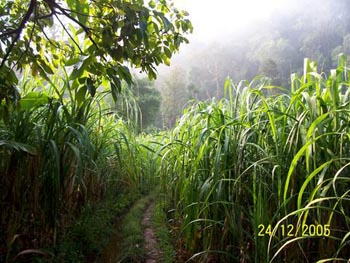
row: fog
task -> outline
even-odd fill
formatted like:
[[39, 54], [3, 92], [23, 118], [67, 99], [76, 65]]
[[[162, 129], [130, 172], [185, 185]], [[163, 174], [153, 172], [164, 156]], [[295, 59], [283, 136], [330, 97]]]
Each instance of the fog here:
[[214, 1], [204, 0], [172, 0], [177, 8], [183, 9], [189, 12], [189, 17], [194, 27], [194, 34], [190, 36], [190, 39], [196, 41], [216, 41], [218, 37], [223, 37], [225, 41], [225, 36], [244, 32], [249, 28], [254, 27], [263, 30], [269, 22], [278, 23], [285, 19], [294, 15], [309, 16], [310, 20], [324, 18], [324, 20], [330, 19], [331, 10], [341, 6], [345, 8], [343, 11], [350, 12], [350, 1], [342, 0], [310, 0], [306, 1], [302, 0], [247, 0], [243, 1], [233, 0], [218, 0]]
[[261, 21], [265, 21], [269, 19], [273, 12], [284, 3], [286, 4], [285, 0], [280, 1], [274, 0], [264, 0], [266, 1], [252, 0], [241, 1], [233, 0], [218, 0], [214, 2], [213, 1], [199, 0], [175, 0], [174, 2], [176, 6], [189, 12], [191, 20], [195, 29], [194, 34], [189, 38], [193, 40], [208, 41], [230, 34], [244, 31], [246, 27], [257, 24]]
[[[240, 1], [220, 0], [215, 1], [201, 0], [174, 0], [174, 4], [180, 9], [187, 9], [194, 28], [193, 34], [189, 36], [190, 44], [181, 46], [179, 53], [173, 56], [170, 67], [163, 66], [159, 68], [159, 76], [156, 85], [162, 94], [163, 101], [168, 101], [162, 107], [169, 107], [171, 100], [176, 100], [174, 108], [167, 110], [174, 115], [179, 115], [187, 101], [192, 99], [203, 100], [222, 97], [224, 83], [228, 76], [236, 83], [242, 80], [250, 81], [257, 76], [263, 76], [267, 77], [271, 85], [280, 86], [290, 90], [290, 77], [292, 73], [302, 74], [304, 57], [317, 62], [318, 70], [328, 74], [329, 70], [337, 66], [338, 56], [341, 52], [350, 55], [350, 0], [267, 0], [263, 1], [253, 0]], [[176, 119], [173, 115], [168, 119]]]

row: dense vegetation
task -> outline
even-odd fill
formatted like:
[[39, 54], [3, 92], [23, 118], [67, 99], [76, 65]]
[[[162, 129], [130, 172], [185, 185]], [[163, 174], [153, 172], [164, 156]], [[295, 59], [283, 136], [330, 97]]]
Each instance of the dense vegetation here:
[[[181, 11], [165, 0], [145, 2], [141, 0], [124, 1], [98, 0], [93, 1], [11, 0], [0, 2], [0, 206], [0, 262], [30, 261], [37, 255], [41, 255], [44, 259], [68, 262], [80, 261], [99, 251], [104, 241], [111, 234], [111, 223], [127, 209], [154, 181], [152, 177], [155, 164], [149, 145], [140, 143], [141, 137], [135, 137], [135, 131], [149, 122], [145, 116], [142, 120], [135, 103], [138, 99], [141, 110], [143, 101], [154, 102], [155, 110], [159, 105], [158, 93], [147, 97], [148, 85], [139, 85], [134, 98], [129, 97], [129, 87], [135, 83], [130, 71], [131, 67], [146, 73], [151, 80], [156, 77], [156, 66], [162, 63], [168, 64], [173, 53], [177, 51], [182, 43], [187, 42], [185, 35], [193, 30], [186, 11]], [[135, 124], [131, 120], [138, 120]]]
[[[161, 183], [164, 193], [169, 193], [173, 211], [172, 217], [174, 230], [177, 234], [178, 248], [182, 253], [181, 260], [190, 258], [199, 262], [283, 262], [313, 262], [323, 259], [335, 258], [339, 261], [346, 261], [349, 256], [348, 238], [349, 228], [349, 180], [348, 175], [349, 157], [349, 69], [345, 64], [345, 57], [341, 56], [338, 68], [327, 74], [317, 72], [315, 64], [306, 59], [302, 76], [292, 75], [292, 85], [290, 91], [269, 86], [263, 77], [250, 82], [243, 81], [236, 85], [228, 79], [225, 86], [226, 97], [218, 101], [198, 102], [187, 108], [174, 129], [170, 132], [168, 141], [159, 152], [162, 158]], [[315, 233], [315, 226], [320, 230]]]
[[[349, 188], [348, 170], [349, 162], [349, 70], [344, 56], [340, 56], [338, 67], [327, 74], [318, 72], [315, 63], [306, 59], [302, 76], [292, 75], [292, 85], [290, 90], [269, 86], [266, 78], [257, 78], [250, 82], [242, 81], [236, 85], [228, 79], [224, 88], [226, 97], [218, 101], [196, 102], [186, 109], [173, 130], [152, 135], [134, 135], [133, 129], [109, 111], [101, 97], [80, 101], [73, 93], [69, 99], [63, 97], [70, 82], [58, 77], [46, 88], [43, 83], [28, 79], [20, 84], [22, 95], [19, 105], [1, 122], [1, 244], [1, 261], [28, 260], [35, 253], [49, 261], [54, 258], [82, 260], [79, 248], [85, 255], [100, 249], [89, 244], [100, 233], [90, 229], [96, 222], [91, 211], [100, 200], [111, 200], [111, 205], [101, 210], [102, 218], [113, 221], [106, 209], [120, 214], [138, 196], [134, 194], [147, 191], [159, 183], [176, 244], [178, 262], [190, 259], [200, 262], [265, 261], [279, 262], [286, 257], [288, 262], [313, 261], [330, 258], [346, 261], [348, 256]], [[82, 222], [70, 231], [75, 219], [80, 214], [88, 224]], [[80, 241], [73, 252], [66, 247]]]
[[[51, 87], [25, 77], [19, 85], [22, 97], [17, 108], [3, 108], [3, 116], [0, 128], [1, 216], [1, 257], [10, 260], [25, 248], [38, 248], [54, 246], [62, 240], [66, 227], [70, 226], [81, 213], [85, 205], [91, 205], [102, 200], [118, 198], [121, 203], [113, 206], [119, 213], [137, 197], [137, 193], [147, 189], [148, 178], [151, 168], [146, 160], [152, 160], [150, 153], [140, 146], [133, 134], [132, 129], [105, 106], [100, 96], [80, 101], [79, 93], [70, 93], [69, 82], [60, 78], [54, 79]], [[135, 196], [129, 196], [130, 201], [124, 202], [121, 197], [133, 191]], [[26, 250], [30, 253], [45, 253], [41, 251]], [[71, 96], [65, 99], [67, 93]]]
[[[344, 48], [348, 38], [342, 36], [343, 46], [327, 57], [329, 64], [317, 57], [323, 68], [319, 70], [316, 63], [305, 58], [303, 69], [297, 71], [281, 87], [274, 76], [252, 78], [252, 82], [227, 79], [222, 86], [217, 75], [211, 86], [220, 96], [207, 100], [194, 100], [187, 105], [178, 120], [172, 111], [188, 103], [187, 98], [203, 99], [199, 96], [179, 97], [178, 86], [189, 87], [183, 69], [177, 67], [162, 93], [164, 102], [169, 106], [162, 123], [174, 129], [147, 133], [141, 127], [152, 128], [160, 103], [160, 94], [147, 81], [131, 78], [131, 73], [124, 63], [128, 62], [146, 72], [151, 79], [155, 77], [155, 65], [168, 62], [181, 43], [187, 40], [182, 36], [193, 29], [184, 12], [176, 10], [165, 1], [150, 1], [147, 8], [142, 1], [119, 1], [99, 0], [92, 6], [86, 1], [70, 1], [62, 2], [29, 0], [26, 4], [20, 1], [0, 2], [0, 50], [0, 262], [81, 262], [94, 260], [113, 233], [112, 225], [143, 194], [156, 190], [158, 209], [163, 209], [156, 221], [167, 221], [175, 249], [174, 262], [307, 262], [348, 261], [350, 222], [349, 190], [350, 138], [350, 71], [346, 56], [341, 54], [334, 65], [334, 53]], [[124, 231], [133, 230], [136, 234], [124, 240], [126, 257], [142, 259], [142, 246], [134, 254], [128, 252], [135, 243], [142, 244], [142, 228], [134, 225], [148, 199], [141, 199], [126, 220], [128, 224]], [[61, 26], [65, 36], [58, 42], [46, 33], [46, 29], [55, 25], [54, 20]], [[269, 57], [261, 66], [261, 73], [269, 73], [272, 68], [282, 72], [286, 69]], [[163, 245], [171, 257], [173, 252], [168, 243]], [[67, 27], [61, 22], [69, 19], [73, 25]], [[112, 39], [115, 46], [110, 46], [106, 39]], [[338, 1], [338, 12], [344, 2]], [[344, 23], [343, 33], [349, 31]], [[348, 15], [339, 11], [339, 16]]]

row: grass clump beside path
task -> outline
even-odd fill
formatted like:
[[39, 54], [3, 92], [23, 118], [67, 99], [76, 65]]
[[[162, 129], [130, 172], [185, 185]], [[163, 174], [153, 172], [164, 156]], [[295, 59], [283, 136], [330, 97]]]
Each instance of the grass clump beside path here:
[[53, 248], [55, 251], [57, 261], [62, 262], [93, 262], [106, 246], [112, 236], [116, 234], [115, 228], [113, 225], [120, 220], [119, 218], [129, 210], [133, 203], [138, 197], [139, 195], [133, 195], [124, 193], [97, 204], [87, 205], [83, 210], [81, 215], [69, 229], [58, 246]]
[[169, 228], [167, 222], [168, 221], [166, 213], [164, 209], [164, 204], [162, 204], [161, 200], [162, 199], [158, 198], [154, 200], [154, 207], [152, 215], [152, 222], [154, 227], [155, 233], [159, 241], [157, 244], [157, 248], [162, 252], [162, 258], [158, 261], [160, 262], [167, 263], [174, 262], [175, 256], [175, 250], [172, 244], [172, 239], [169, 232]]
[[151, 196], [147, 196], [138, 200], [133, 206], [125, 217], [122, 224], [122, 237], [121, 246], [119, 260], [123, 262], [142, 262], [145, 258], [144, 242], [143, 235], [143, 231], [141, 223], [143, 216], [144, 211], [151, 200]]

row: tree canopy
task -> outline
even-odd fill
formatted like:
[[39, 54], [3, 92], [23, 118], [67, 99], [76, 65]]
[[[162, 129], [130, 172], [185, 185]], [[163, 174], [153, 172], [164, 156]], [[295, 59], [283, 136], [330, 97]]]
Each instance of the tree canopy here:
[[192, 26], [185, 11], [180, 11], [174, 7], [173, 3], [165, 0], [151, 0], [147, 3], [141, 0], [0, 0], [0, 101], [13, 98], [17, 81], [16, 71], [20, 70], [26, 65], [30, 65], [32, 75], [48, 79], [60, 67], [74, 67], [69, 72], [69, 78], [72, 82], [72, 88], [84, 86], [93, 97], [97, 88], [103, 83], [108, 85], [115, 98], [121, 86], [121, 81], [131, 82], [130, 66], [147, 73], [150, 79], [156, 78], [156, 66], [162, 63], [169, 64], [172, 54], [178, 50], [181, 43], [188, 42], [185, 35], [192, 32]]

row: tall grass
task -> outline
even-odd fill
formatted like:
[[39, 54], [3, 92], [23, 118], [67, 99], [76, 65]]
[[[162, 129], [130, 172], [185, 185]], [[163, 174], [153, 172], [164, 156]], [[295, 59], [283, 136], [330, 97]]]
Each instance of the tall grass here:
[[[291, 75], [291, 90], [270, 86], [267, 79], [258, 78], [249, 83], [242, 80], [237, 86], [228, 79], [225, 85], [225, 98], [219, 101], [195, 103], [187, 109], [168, 138], [168, 142], [158, 153], [162, 159], [160, 173], [163, 190], [173, 202], [174, 213], [174, 227], [178, 236], [178, 248], [181, 253], [181, 260], [204, 262], [314, 262], [328, 259], [347, 260], [348, 255], [349, 219], [349, 169], [350, 117], [349, 96], [350, 90], [349, 69], [342, 54], [339, 58], [339, 66], [328, 74], [318, 73], [316, 63], [305, 60], [303, 76]], [[302, 236], [302, 226], [321, 225], [320, 229], [330, 224], [330, 235], [314, 236]], [[291, 237], [281, 230], [294, 228]], [[272, 230], [265, 232], [270, 224]]]
[[9, 262], [26, 258], [33, 254], [45, 255], [50, 258], [56, 256], [41, 249], [56, 245], [67, 227], [79, 216], [84, 205], [104, 200], [107, 196], [129, 191], [138, 191], [146, 188], [141, 182], [146, 182], [149, 175], [142, 169], [149, 164], [138, 157], [147, 154], [148, 150], [140, 145], [129, 126], [104, 104], [104, 93], [96, 94], [94, 98], [88, 95], [89, 87], [79, 84], [78, 80], [70, 81], [64, 71], [49, 80], [36, 81], [25, 74], [19, 88], [22, 97], [17, 104], [0, 104], [1, 117], [0, 122], [0, 199], [1, 205], [0, 224], [0, 261]]
[[[91, 99], [92, 87], [84, 84], [84, 80], [69, 80], [58, 75], [44, 82], [37, 82], [28, 78], [19, 85], [22, 98], [13, 104], [2, 101], [0, 107], [0, 261], [8, 262], [26, 260], [33, 254], [39, 254], [53, 260], [59, 252], [43, 250], [58, 243], [67, 226], [79, 216], [83, 207], [117, 193], [150, 191], [159, 182], [164, 199], [170, 208], [169, 213], [173, 233], [177, 236], [177, 261], [218, 262], [309, 262], [346, 261], [349, 256], [349, 219], [350, 111], [350, 90], [349, 69], [344, 56], [340, 56], [338, 68], [327, 74], [318, 72], [315, 63], [305, 59], [303, 76], [291, 75], [291, 89], [270, 86], [267, 78], [256, 78], [252, 82], [242, 81], [236, 85], [228, 79], [224, 87], [225, 99], [194, 103], [188, 108], [173, 130], [155, 135], [140, 134], [136, 136], [131, 127], [104, 104], [103, 92]], [[319, 226], [318, 235], [302, 235], [304, 227]], [[134, 102], [125, 102], [126, 112], [130, 114]]]

